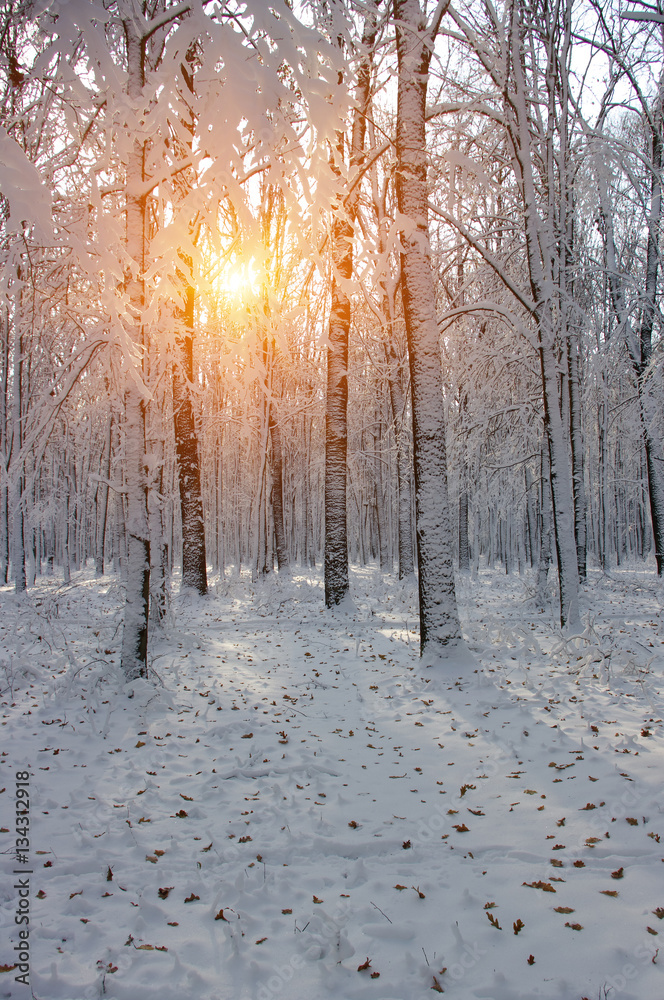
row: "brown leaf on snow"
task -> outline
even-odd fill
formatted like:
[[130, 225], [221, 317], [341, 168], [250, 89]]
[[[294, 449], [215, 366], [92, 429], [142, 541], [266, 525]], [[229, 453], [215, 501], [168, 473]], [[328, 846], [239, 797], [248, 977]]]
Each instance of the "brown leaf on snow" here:
[[365, 961], [365, 962], [358, 966], [357, 971], [365, 971], [369, 969], [371, 965], [371, 961], [368, 956]]
[[574, 908], [562, 906], [554, 907], [554, 912], [560, 913], [567, 914], [574, 912]]
[[538, 881], [529, 883], [527, 882], [523, 882], [522, 885], [526, 886], [540, 889], [547, 892], [556, 892], [555, 888], [549, 883], [538, 880]]
[[582, 925], [578, 923], [573, 923], [567, 922], [566, 921], [565, 926], [576, 931], [580, 931], [584, 928], [583, 927]]
[[166, 899], [173, 888], [173, 886], [168, 887], [158, 888], [158, 896], [162, 899]]
[[614, 879], [619, 879], [623, 878], [624, 874], [624, 869], [625, 868], [621, 867], [615, 871], [611, 873], [611, 877]]

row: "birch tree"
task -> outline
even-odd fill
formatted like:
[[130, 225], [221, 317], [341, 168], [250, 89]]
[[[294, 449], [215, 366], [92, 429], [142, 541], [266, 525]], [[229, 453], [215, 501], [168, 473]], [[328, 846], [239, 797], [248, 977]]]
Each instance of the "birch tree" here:
[[[347, 465], [348, 348], [351, 314], [351, 306], [348, 285], [353, 271], [353, 222], [356, 211], [358, 194], [357, 187], [349, 198], [343, 199], [340, 192], [333, 210], [331, 237], [332, 282], [327, 357], [325, 498], [325, 602], [327, 607], [334, 607], [344, 600], [349, 590], [346, 491]], [[365, 21], [360, 52], [350, 139], [350, 171], [359, 166], [363, 156], [371, 81], [371, 51], [377, 31], [375, 11], [371, 9]], [[345, 160], [346, 135], [339, 130], [331, 165], [339, 177]]]
[[425, 121], [428, 78], [434, 43], [447, 3], [440, 2], [429, 24], [419, 0], [395, 0], [394, 10], [399, 70], [396, 137], [398, 210], [401, 218], [401, 288], [408, 343], [412, 406], [421, 656], [434, 660], [449, 660], [457, 654], [463, 644], [456, 602], [453, 562], [452, 526], [447, 489], [446, 432], [442, 386], [442, 376], [435, 292], [430, 259]]

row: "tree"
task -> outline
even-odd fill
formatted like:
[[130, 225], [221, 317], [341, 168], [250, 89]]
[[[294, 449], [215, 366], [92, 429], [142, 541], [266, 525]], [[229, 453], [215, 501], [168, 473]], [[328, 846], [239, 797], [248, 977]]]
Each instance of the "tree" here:
[[[346, 493], [347, 463], [348, 347], [351, 316], [351, 307], [348, 287], [353, 267], [353, 224], [359, 191], [356, 187], [350, 197], [343, 199], [340, 192], [333, 210], [331, 237], [332, 283], [327, 358], [325, 493], [325, 601], [327, 608], [339, 605], [349, 593]], [[371, 9], [365, 21], [357, 77], [350, 143], [350, 168], [357, 168], [362, 160], [366, 129], [366, 117], [370, 99], [371, 73], [371, 51], [377, 32], [375, 11]], [[345, 157], [346, 136], [340, 129], [331, 165], [340, 178]]]
[[425, 121], [428, 78], [434, 42], [448, 3], [440, 2], [429, 26], [418, 0], [395, 0], [394, 9], [399, 70], [396, 137], [398, 210], [409, 225], [401, 227], [401, 288], [408, 344], [412, 406], [421, 657], [449, 660], [462, 646], [454, 583], [452, 529], [447, 489], [446, 434], [442, 385], [442, 376], [435, 292], [430, 259]]

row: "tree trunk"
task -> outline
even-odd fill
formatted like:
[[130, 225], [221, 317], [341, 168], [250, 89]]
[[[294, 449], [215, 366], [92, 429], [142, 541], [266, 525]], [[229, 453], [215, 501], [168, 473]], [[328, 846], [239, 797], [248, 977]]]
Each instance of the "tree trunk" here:
[[417, 538], [419, 576], [420, 654], [436, 659], [451, 657], [462, 642], [454, 584], [452, 532], [447, 485], [446, 440], [441, 360], [428, 228], [428, 207], [425, 117], [429, 64], [437, 26], [428, 34], [423, 33], [424, 16], [418, 0], [395, 0], [398, 61], [399, 68], [396, 141], [397, 165], [397, 197], [399, 213], [410, 220], [410, 227], [402, 231], [401, 284], [408, 345], [411, 381]]
[[113, 415], [109, 416], [107, 433], [104, 448], [104, 460], [102, 464], [102, 471], [105, 481], [99, 484], [100, 503], [98, 511], [96, 564], [95, 573], [96, 577], [104, 576], [105, 549], [107, 522], [109, 485], [111, 470], [112, 446]]
[[458, 550], [459, 570], [463, 572], [468, 571], [470, 567], [470, 560], [468, 530], [468, 494], [465, 484], [461, 484], [458, 505]]
[[[326, 429], [324, 502], [325, 506], [325, 603], [328, 608], [340, 604], [349, 593], [347, 520], [347, 414], [348, 392], [348, 344], [351, 318], [350, 301], [345, 290], [345, 282], [351, 279], [353, 264], [353, 220], [357, 198], [356, 193], [346, 206], [337, 205], [331, 234], [332, 282], [327, 357]], [[365, 53], [360, 62], [355, 93], [356, 106], [353, 115], [351, 143], [351, 167], [359, 164], [363, 155], [367, 112], [370, 96], [371, 69], [370, 50], [376, 35], [376, 19], [372, 12], [366, 18], [363, 37]], [[338, 136], [336, 154], [342, 162], [344, 158], [344, 134]]]
[[22, 392], [23, 370], [23, 346], [20, 328], [22, 320], [21, 311], [21, 294], [19, 290], [16, 296], [15, 324], [13, 350], [12, 440], [12, 453], [15, 457], [16, 466], [12, 476], [12, 560], [16, 594], [23, 594], [27, 586], [25, 564], [23, 482], [22, 467], [18, 466], [23, 441], [22, 436]]
[[274, 405], [270, 403], [269, 422], [271, 449], [272, 506], [278, 569], [281, 574], [288, 573], [290, 561], [284, 526], [283, 483], [283, 457], [280, 428], [274, 412]]
[[586, 499], [584, 476], [582, 418], [579, 370], [579, 353], [578, 336], [570, 335], [568, 339], [568, 375], [570, 431], [572, 458], [572, 474], [574, 509], [574, 518], [578, 573], [580, 582], [586, 581], [587, 546]]
[[[127, 495], [127, 572], [121, 666], [127, 680], [147, 676], [148, 620], [150, 573], [150, 549], [148, 519], [145, 419], [145, 402], [140, 388], [129, 378], [124, 396], [125, 420], [125, 484]], [[144, 146], [136, 139], [128, 155], [126, 173], [126, 246], [131, 265], [125, 274], [125, 285], [131, 309], [131, 318], [128, 333], [139, 350], [144, 346], [143, 315], [145, 304], [143, 277], [145, 267], [146, 235], [146, 198], [140, 192], [144, 179]], [[132, 102], [141, 102], [144, 80], [144, 44], [138, 33], [134, 18], [123, 21], [127, 51], [127, 95]]]
[[182, 530], [182, 586], [194, 588], [201, 596], [207, 594], [207, 570], [204, 521], [198, 441], [192, 402], [193, 362], [194, 288], [188, 284], [185, 291], [186, 303], [182, 316], [183, 330], [177, 342], [179, 356], [173, 369], [173, 406]]
[[549, 458], [547, 448], [543, 446], [541, 454], [541, 491], [540, 514], [540, 544], [535, 603], [538, 609], [544, 611], [546, 607], [547, 599], [546, 593], [547, 589], [548, 572], [551, 559], [551, 529], [552, 525], [551, 506], [551, 489], [549, 467]]
[[[173, 373], [173, 405], [181, 513], [182, 539], [182, 586], [194, 588], [203, 597], [207, 592], [207, 569], [205, 527], [201, 485], [200, 457], [193, 405], [193, 347], [195, 316], [195, 290], [193, 284], [193, 262], [191, 257], [181, 252], [179, 256], [183, 266], [177, 270], [184, 292], [184, 306], [179, 317], [183, 326], [175, 342], [178, 354]], [[188, 52], [181, 64], [186, 90], [182, 97], [185, 104], [194, 94], [194, 79], [192, 61]], [[182, 123], [188, 137], [185, 148], [191, 154], [195, 124], [194, 113], [189, 106], [188, 113]]]
[[[568, 457], [567, 436], [564, 432], [559, 388], [557, 350], [566, 348], [567, 330], [556, 324], [556, 299], [564, 289], [560, 288], [560, 248], [553, 245], [552, 229], [555, 216], [555, 190], [548, 190], [549, 201], [541, 205], [534, 166], [536, 152], [533, 148], [532, 125], [528, 110], [531, 95], [526, 78], [523, 42], [524, 27], [520, 5], [515, 3], [511, 13], [510, 40], [515, 92], [511, 99], [510, 137], [512, 142], [524, 209], [526, 252], [541, 374], [544, 410], [544, 426], [549, 451], [554, 532], [559, 574], [560, 622], [563, 629], [574, 631], [580, 628], [578, 596], [578, 572], [574, 523], [574, 505]], [[551, 143], [548, 133], [544, 141]]]

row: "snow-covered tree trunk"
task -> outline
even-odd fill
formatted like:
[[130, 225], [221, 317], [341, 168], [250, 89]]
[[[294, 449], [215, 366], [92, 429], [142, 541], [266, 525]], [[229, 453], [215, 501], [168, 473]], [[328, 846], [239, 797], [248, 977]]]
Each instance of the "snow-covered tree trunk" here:
[[[510, 96], [510, 106], [513, 113], [510, 132], [519, 184], [523, 200], [526, 254], [541, 373], [544, 410], [544, 427], [549, 450], [555, 545], [558, 560], [561, 628], [574, 631], [580, 628], [578, 589], [579, 582], [574, 524], [574, 505], [566, 435], [562, 420], [558, 366], [558, 349], [566, 346], [566, 333], [555, 320], [560, 317], [559, 298], [562, 289], [556, 287], [556, 274], [560, 282], [561, 271], [556, 256], [561, 250], [555, 246], [553, 227], [555, 190], [548, 191], [549, 201], [541, 206], [534, 166], [537, 152], [534, 148], [529, 103], [531, 96], [525, 74], [524, 25], [520, 15], [520, 4], [514, 4], [512, 8], [509, 40], [514, 74], [514, 91]], [[547, 132], [546, 143], [552, 140]]]
[[405, 424], [407, 417], [398, 360], [393, 349], [388, 349], [388, 375], [392, 420], [396, 441], [398, 524], [398, 553], [399, 567], [398, 574], [400, 580], [413, 576], [414, 570], [412, 524], [411, 479], [407, 430]]
[[[173, 407], [181, 514], [182, 536], [182, 586], [194, 588], [201, 595], [207, 594], [207, 570], [203, 505], [202, 498], [198, 438], [192, 401], [193, 379], [193, 346], [195, 293], [192, 285], [187, 282], [185, 290], [185, 306], [181, 316], [182, 330], [177, 339], [178, 356], [173, 371]], [[183, 263], [190, 271], [191, 261], [187, 259]]]
[[103, 480], [99, 485], [99, 500], [98, 507], [95, 570], [96, 578], [104, 575], [105, 550], [108, 508], [109, 483], [111, 471], [113, 418], [111, 414], [108, 419], [108, 423], [101, 468], [101, 475]]
[[541, 498], [540, 507], [540, 542], [535, 601], [537, 608], [545, 611], [547, 600], [547, 587], [548, 573], [551, 560], [551, 536], [552, 526], [550, 470], [549, 457], [547, 447], [543, 445], [541, 455], [540, 467], [541, 471], [540, 480], [541, 485], [540, 494]]
[[[274, 404], [271, 402], [269, 412], [269, 424], [271, 449], [270, 458], [272, 485], [272, 504], [278, 571], [283, 574], [288, 572], [290, 561], [284, 526], [283, 479], [283, 456], [280, 425], [276, 416]], [[274, 346], [272, 352], [274, 356]]]
[[[348, 393], [348, 345], [351, 317], [350, 300], [347, 293], [347, 283], [353, 274], [353, 220], [357, 199], [355, 193], [345, 206], [337, 205], [331, 233], [332, 278], [327, 360], [325, 475], [324, 499], [325, 511], [325, 552], [324, 557], [325, 605], [330, 608], [340, 604], [349, 593], [347, 518], [347, 415]], [[366, 129], [366, 115], [370, 97], [371, 67], [370, 52], [375, 36], [375, 16], [371, 12], [366, 18], [363, 36], [364, 54], [360, 61], [356, 86], [351, 139], [351, 167], [359, 165], [363, 154]], [[345, 135], [338, 133], [336, 154], [341, 164], [344, 159]]]
[[664, 573], [664, 458], [661, 437], [656, 430], [658, 422], [657, 406], [650, 392], [650, 364], [652, 353], [652, 335], [656, 309], [659, 274], [660, 239], [663, 213], [661, 183], [662, 149], [662, 104], [664, 94], [660, 92], [651, 134], [650, 166], [651, 178], [645, 279], [638, 328], [634, 328], [625, 298], [624, 281], [618, 266], [612, 214], [604, 171], [598, 173], [601, 217], [605, 243], [605, 253], [612, 309], [621, 335], [625, 340], [637, 382], [641, 422], [648, 475], [648, 493], [657, 571], [660, 576]]
[[[350, 301], [343, 283], [350, 280], [352, 272], [352, 225], [343, 217], [336, 217], [332, 229], [332, 254], [333, 270], [327, 356], [325, 481], [325, 552], [324, 556], [325, 602], [328, 608], [342, 603], [349, 590], [346, 495], [347, 491], [347, 415], [348, 393], [348, 339], [350, 327]], [[343, 152], [343, 138], [339, 149]]]
[[25, 565], [23, 480], [23, 467], [19, 465], [18, 457], [21, 451], [23, 442], [23, 358], [22, 315], [22, 294], [19, 286], [15, 296], [13, 350], [12, 416], [11, 448], [15, 466], [11, 480], [12, 540], [11, 549], [15, 590], [18, 595], [25, 592], [27, 585]]
[[575, 533], [579, 581], [584, 581], [586, 577], [587, 534], [586, 517], [586, 495], [584, 475], [582, 419], [579, 366], [579, 350], [578, 337], [571, 333], [568, 338], [568, 378], [571, 450], [572, 454], [572, 469]]
[[528, 553], [529, 563], [532, 568], [535, 564], [536, 542], [538, 536], [535, 497], [533, 487], [534, 486], [532, 472], [527, 463], [524, 467], [524, 471], [526, 494], [526, 521], [528, 533]]
[[560, 620], [562, 629], [574, 631], [580, 628], [578, 594], [578, 570], [576, 544], [574, 529], [574, 506], [568, 454], [567, 440], [560, 410], [560, 398], [558, 382], [558, 367], [553, 336], [548, 322], [540, 320], [539, 333], [540, 341], [539, 348], [544, 404], [544, 426], [549, 452], [554, 533], [559, 572]]
[[[150, 548], [148, 520], [145, 415], [145, 398], [141, 387], [129, 377], [124, 395], [125, 486], [127, 498], [126, 534], [127, 538], [127, 569], [121, 666], [127, 679], [132, 680], [147, 674], [148, 620], [150, 578]], [[126, 248], [130, 263], [125, 274], [125, 286], [131, 311], [127, 332], [136, 349], [134, 363], [142, 367], [144, 346], [143, 315], [145, 304], [144, 279], [146, 243], [146, 197], [141, 191], [144, 180], [144, 144], [136, 138], [129, 153], [126, 166]], [[127, 97], [137, 104], [141, 101], [144, 82], [144, 45], [133, 16], [123, 21], [127, 55]]]
[[[199, 445], [193, 403], [193, 346], [195, 322], [195, 291], [193, 281], [193, 263], [190, 255], [180, 252], [181, 266], [177, 271], [183, 287], [184, 306], [179, 315], [181, 328], [176, 339], [177, 356], [173, 374], [173, 406], [181, 513], [182, 537], [182, 586], [194, 588], [201, 596], [207, 594], [207, 567], [204, 514], [202, 496]], [[188, 104], [194, 96], [193, 56], [188, 52], [181, 64], [184, 83], [183, 101]], [[184, 145], [184, 152], [191, 156], [195, 129], [195, 116], [189, 105], [182, 123], [187, 139]], [[188, 188], [184, 179], [180, 182]]]
[[641, 312], [638, 341], [638, 362], [635, 366], [638, 379], [641, 419], [643, 430], [648, 478], [648, 486], [657, 572], [659, 576], [664, 576], [664, 451], [661, 438], [657, 433], [659, 407], [653, 398], [650, 390], [651, 376], [649, 369], [652, 356], [652, 337], [657, 301], [660, 241], [663, 214], [661, 169], [662, 165], [662, 145], [664, 86], [664, 80], [660, 86], [651, 141], [651, 182], [646, 263], [645, 297]]
[[469, 570], [470, 566], [470, 556], [468, 530], [468, 492], [465, 484], [461, 484], [458, 503], [458, 550], [459, 570], [463, 572]]
[[420, 654], [433, 660], [451, 657], [462, 642], [456, 601], [453, 562], [452, 522], [448, 499], [445, 422], [441, 359], [428, 226], [427, 164], [425, 130], [425, 115], [429, 65], [438, 24], [429, 30], [419, 0], [394, 0], [399, 70], [396, 137], [398, 210], [404, 222], [401, 233], [401, 288], [408, 343], [411, 381], [417, 541], [419, 576]]

